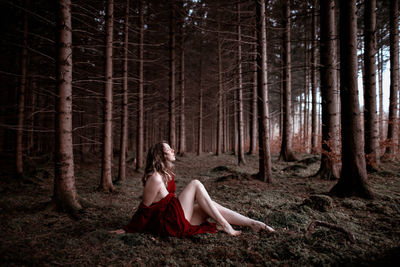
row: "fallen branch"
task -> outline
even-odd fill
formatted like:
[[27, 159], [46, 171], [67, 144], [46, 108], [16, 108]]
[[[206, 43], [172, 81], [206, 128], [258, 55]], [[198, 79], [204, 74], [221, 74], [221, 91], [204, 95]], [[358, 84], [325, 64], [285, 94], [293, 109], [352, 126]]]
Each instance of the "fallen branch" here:
[[353, 243], [355, 243], [355, 238], [353, 234], [351, 232], [340, 226], [326, 222], [317, 220], [315, 220], [311, 222], [307, 229], [306, 235], [307, 237], [314, 232], [316, 226], [323, 226], [340, 232], [345, 233], [347, 238]]

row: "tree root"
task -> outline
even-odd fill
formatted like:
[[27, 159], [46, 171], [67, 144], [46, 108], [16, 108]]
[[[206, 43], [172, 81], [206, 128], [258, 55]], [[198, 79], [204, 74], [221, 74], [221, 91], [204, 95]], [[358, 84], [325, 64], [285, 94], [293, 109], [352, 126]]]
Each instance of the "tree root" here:
[[322, 226], [338, 231], [346, 234], [346, 236], [350, 242], [355, 243], [355, 241], [356, 241], [354, 236], [351, 232], [340, 226], [323, 221], [315, 220], [311, 222], [307, 229], [306, 236], [307, 237], [311, 235], [314, 231], [316, 226]]
[[321, 167], [318, 171], [318, 172], [313, 175], [310, 176], [310, 178], [319, 179], [323, 179], [332, 181], [333, 180], [338, 180], [339, 176], [340, 175], [335, 174], [335, 172], [332, 168], [326, 167]]

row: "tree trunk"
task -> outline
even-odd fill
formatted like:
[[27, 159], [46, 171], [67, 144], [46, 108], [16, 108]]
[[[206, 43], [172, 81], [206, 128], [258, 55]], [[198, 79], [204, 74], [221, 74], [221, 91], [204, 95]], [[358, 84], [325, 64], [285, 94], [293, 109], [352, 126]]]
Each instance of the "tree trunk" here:
[[245, 164], [246, 164], [246, 162], [244, 156], [244, 130], [243, 107], [243, 92], [242, 69], [242, 53], [241, 36], [240, 13], [240, 3], [237, 3], [237, 7], [238, 25], [237, 29], [238, 39], [238, 69], [239, 73], [238, 78], [238, 114], [238, 134], [239, 132], [238, 139], [238, 165]]
[[272, 183], [271, 157], [270, 152], [270, 144], [268, 131], [269, 127], [269, 107], [267, 77], [267, 52], [266, 33], [267, 29], [266, 25], [265, 6], [265, 0], [256, 1], [257, 38], [257, 84], [258, 102], [259, 144], [259, 178], [268, 183]]
[[55, 103], [56, 107], [55, 122], [55, 154], [54, 187], [52, 202], [55, 207], [59, 209], [74, 213], [82, 208], [78, 201], [78, 198], [75, 186], [74, 169], [73, 144], [72, 139], [72, 39], [71, 16], [71, 0], [58, 0], [58, 13], [57, 24], [58, 36], [57, 40], [56, 83], [57, 81]]
[[308, 146], [308, 100], [309, 80], [308, 82], [309, 76], [309, 53], [308, 49], [309, 43], [308, 38], [308, 20], [306, 20], [305, 25], [305, 39], [304, 43], [305, 51], [305, 61], [304, 82], [304, 104], [303, 115], [304, 119], [303, 130], [303, 143], [305, 150], [306, 153], [309, 153]]
[[336, 33], [335, 10], [335, 0], [320, 1], [320, 14], [321, 18], [320, 22], [321, 26], [320, 59], [321, 94], [322, 100], [322, 148], [321, 163], [319, 171], [313, 176], [326, 179], [335, 179], [339, 178], [339, 161], [336, 157], [339, 153], [338, 149], [339, 143], [339, 127], [338, 112], [337, 93], [336, 64], [337, 52], [335, 39]]
[[113, 191], [114, 189], [112, 182], [112, 165], [113, 149], [112, 126], [113, 92], [113, 46], [113, 14], [114, 0], [107, 0], [106, 23], [106, 36], [105, 67], [105, 99], [104, 122], [103, 151], [102, 170], [100, 188], [105, 191]]
[[357, 29], [356, 0], [340, 0], [340, 90], [342, 118], [341, 122], [342, 138], [342, 169], [339, 181], [331, 190], [332, 194], [344, 197], [353, 196], [353, 195], [367, 198], [371, 198], [372, 194], [367, 184], [367, 175], [362, 131], [361, 126], [361, 117], [358, 98], [357, 75], [358, 68], [357, 59]]
[[35, 155], [37, 151], [36, 150], [35, 141], [37, 144], [37, 136], [35, 132], [35, 125], [36, 119], [35, 121], [36, 113], [37, 97], [36, 93], [37, 85], [35, 81], [32, 82], [31, 99], [31, 111], [30, 109], [31, 114], [31, 118], [30, 122], [31, 126], [30, 129], [31, 131], [29, 135], [28, 147], [30, 151], [30, 156]]
[[306, 62], [305, 83], [305, 105], [304, 114], [305, 120], [304, 133], [305, 143], [306, 153], [310, 153], [310, 149], [309, 130], [309, 106], [310, 84], [310, 70], [309, 72], [310, 66], [310, 55], [309, 48], [308, 35], [306, 31], [306, 39], [305, 44], [306, 42], [305, 48], [306, 54], [305, 59], [306, 57]]
[[186, 143], [185, 120], [185, 47], [184, 28], [183, 30], [184, 24], [184, 17], [182, 16], [180, 28], [180, 53], [181, 51], [180, 62], [180, 102], [181, 106], [180, 113], [180, 136], [179, 141], [180, 139], [179, 150], [179, 155], [183, 156], [186, 151]]
[[124, 54], [123, 77], [123, 101], [122, 110], [123, 112], [121, 122], [120, 148], [119, 169], [118, 180], [126, 180], [126, 158], [128, 138], [128, 57], [129, 43], [128, 45], [129, 39], [129, 1], [131, 0], [126, 0], [125, 21], [125, 25]]
[[282, 10], [283, 14], [282, 28], [284, 29], [283, 40], [283, 55], [282, 59], [284, 63], [283, 70], [283, 123], [282, 142], [280, 155], [279, 159], [285, 161], [296, 161], [297, 159], [294, 155], [292, 149], [292, 139], [293, 135], [291, 121], [291, 50], [290, 45], [291, 41], [290, 36], [290, 27], [291, 23], [290, 16], [290, 0], [283, 0]]
[[388, 130], [387, 137], [388, 141], [388, 145], [385, 153], [389, 155], [395, 155], [397, 150], [398, 142], [398, 131], [397, 110], [397, 98], [399, 83], [399, 32], [398, 28], [399, 10], [399, 0], [391, 0], [390, 3], [390, 94], [389, 113]]
[[19, 90], [18, 95], [18, 107], [17, 120], [18, 126], [17, 124], [16, 143], [16, 177], [21, 178], [23, 175], [23, 134], [24, 120], [25, 98], [25, 94], [27, 79], [27, 68], [28, 46], [28, 12], [27, 10], [29, 6], [30, 1], [26, 0], [25, 3], [24, 19], [23, 40], [23, 45], [21, 57], [21, 78]]
[[144, 112], [143, 95], [144, 73], [144, 55], [143, 57], [144, 51], [143, 47], [144, 39], [144, 30], [143, 7], [143, 0], [139, 0], [138, 3], [139, 16], [138, 19], [139, 35], [138, 56], [139, 61], [138, 64], [138, 81], [139, 85], [138, 90], [138, 101], [137, 124], [137, 155], [136, 170], [143, 169], [144, 157], [143, 155], [144, 151], [144, 135], [143, 131], [144, 131], [143, 127], [144, 121], [143, 123]]
[[283, 54], [283, 42], [282, 44], [282, 48], [280, 52], [280, 62], [281, 66], [280, 77], [280, 103], [279, 130], [279, 135], [283, 141], [283, 131], [284, 113], [284, 70], [283, 72], [284, 67]]
[[228, 121], [229, 115], [228, 117], [229, 112], [228, 111], [227, 99], [227, 95], [225, 92], [223, 95], [223, 123], [224, 121], [223, 130], [223, 153], [225, 153], [228, 151], [229, 147], [229, 142], [228, 140], [229, 136], [228, 131]]
[[311, 147], [312, 153], [317, 153], [318, 143], [317, 145], [318, 139], [318, 135], [317, 130], [318, 132], [317, 119], [318, 119], [317, 112], [317, 88], [316, 79], [317, 57], [316, 53], [317, 45], [317, 37], [316, 39], [317, 31], [317, 11], [316, 13], [317, 7], [317, 0], [313, 0], [312, 17], [312, 30], [311, 63], [311, 74], [312, 96], [312, 124], [311, 143]]
[[383, 103], [383, 48], [381, 48], [378, 53], [378, 71], [379, 91], [379, 140], [382, 141], [384, 140], [384, 135], [383, 128], [384, 130], [383, 123], [384, 118]]
[[365, 3], [364, 26], [365, 53], [364, 54], [365, 83], [364, 92], [364, 123], [365, 145], [365, 150], [367, 162], [367, 169], [372, 170], [378, 167], [380, 162], [379, 155], [380, 157], [379, 148], [379, 136], [377, 120], [376, 93], [376, 44], [376, 0], [366, 0]]
[[[250, 130], [251, 128], [250, 135], [250, 153], [248, 154], [255, 155], [257, 152], [257, 124], [258, 120], [257, 107], [257, 81], [258, 77], [257, 70], [258, 72], [257, 57], [258, 45], [259, 44], [255, 43], [254, 48], [254, 52], [253, 77], [252, 96], [250, 105], [251, 107], [251, 123]], [[254, 34], [257, 41], [257, 28], [254, 33]]]
[[223, 86], [222, 65], [222, 47], [220, 33], [221, 29], [220, 28], [220, 18], [218, 13], [217, 16], [217, 21], [218, 27], [217, 38], [218, 60], [218, 114], [217, 135], [217, 144], [216, 155], [218, 156], [222, 154], [222, 145], [224, 136], [223, 135], [223, 118], [224, 120], [223, 113]]
[[200, 61], [199, 80], [200, 78], [199, 85], [199, 108], [198, 127], [198, 141], [197, 154], [198, 156], [202, 154], [202, 143], [203, 133], [202, 135], [203, 127], [203, 104], [202, 85], [202, 67], [203, 69], [202, 62], [202, 45], [201, 43], [200, 56]]
[[169, 59], [170, 63], [169, 70], [169, 143], [171, 147], [176, 148], [176, 137], [175, 132], [176, 132], [175, 109], [175, 53], [175, 8], [174, 4], [175, 4], [174, 0], [171, 0], [170, 5], [170, 16], [169, 51]]
[[238, 92], [237, 91], [237, 87], [235, 78], [233, 78], [233, 84], [234, 89], [232, 93], [233, 93], [233, 130], [232, 128], [233, 136], [233, 143], [234, 155], [237, 156], [238, 156], [239, 137], [238, 136], [238, 119], [237, 100], [237, 96]]

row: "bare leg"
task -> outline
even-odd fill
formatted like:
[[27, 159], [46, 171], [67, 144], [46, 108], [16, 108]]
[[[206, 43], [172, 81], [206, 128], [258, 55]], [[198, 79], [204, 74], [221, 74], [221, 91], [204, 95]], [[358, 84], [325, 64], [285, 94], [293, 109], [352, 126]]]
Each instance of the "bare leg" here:
[[[213, 201], [214, 204], [223, 217], [227, 220], [229, 224], [233, 224], [234, 225], [251, 227], [254, 231], [258, 231], [263, 230], [269, 232], [274, 232], [275, 230], [264, 223], [247, 217], [243, 215], [229, 209]], [[194, 225], [199, 225], [205, 222], [209, 217], [201, 208], [198, 204], [194, 204], [193, 213], [191, 218], [190, 223]]]
[[208, 193], [200, 181], [194, 180], [189, 183], [178, 197], [184, 212], [185, 216], [188, 221], [191, 221], [193, 214], [196, 201], [204, 212], [209, 216], [215, 220], [219, 225], [219, 229], [224, 231], [231, 235], [238, 235], [242, 232], [234, 230], [228, 222], [221, 214], [210, 197]]
[[231, 224], [242, 226], [246, 226], [250, 227], [255, 231], [257, 231], [264, 230], [268, 232], [272, 232], [276, 230], [268, 226], [264, 223], [247, 217], [243, 215], [229, 209], [213, 201], [215, 205], [224, 218]]
[[196, 203], [194, 206], [193, 213], [190, 222], [193, 225], [199, 225], [207, 221], [208, 218], [210, 218], [210, 216], [202, 210], [202, 208]]

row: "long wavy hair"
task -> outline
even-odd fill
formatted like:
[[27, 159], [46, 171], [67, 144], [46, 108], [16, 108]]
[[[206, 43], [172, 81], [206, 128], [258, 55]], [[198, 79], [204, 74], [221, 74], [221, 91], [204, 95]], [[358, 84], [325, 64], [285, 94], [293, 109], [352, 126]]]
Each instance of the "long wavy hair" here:
[[144, 186], [148, 178], [149, 177], [157, 171], [163, 178], [165, 185], [172, 179], [171, 176], [173, 166], [171, 162], [167, 161], [165, 157], [164, 146], [165, 144], [169, 144], [165, 141], [157, 143], [149, 148], [147, 155], [146, 164], [144, 174], [142, 180]]

